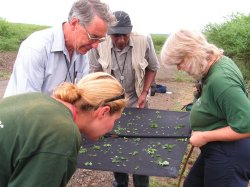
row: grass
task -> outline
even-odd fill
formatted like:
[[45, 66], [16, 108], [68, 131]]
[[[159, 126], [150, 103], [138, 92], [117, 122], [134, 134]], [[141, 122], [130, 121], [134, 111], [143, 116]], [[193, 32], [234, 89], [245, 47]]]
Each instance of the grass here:
[[6, 21], [5, 20], [0, 18], [0, 51], [17, 51], [22, 41], [28, 37], [29, 35], [35, 31], [41, 30], [45, 28], [48, 28], [48, 26], [44, 26], [31, 24], [11, 23]]
[[4, 79], [2, 80], [8, 79], [10, 75], [9, 74], [9, 73], [4, 71], [0, 71], [0, 80]]
[[150, 181], [150, 187], [172, 187], [176, 186], [176, 183], [172, 181], [167, 181], [159, 180], [159, 178], [152, 178], [154, 179]]
[[162, 47], [164, 43], [168, 36], [167, 34], [151, 34], [151, 35], [154, 45], [156, 53], [159, 54]]
[[[26, 39], [29, 35], [35, 31], [41, 30], [49, 27], [50, 26], [36, 25], [32, 24], [12, 23], [0, 18], [0, 51], [13, 51], [18, 50], [19, 47], [22, 41]], [[168, 35], [164, 34], [151, 34], [152, 39], [157, 53], [159, 53], [162, 46], [166, 39]]]
[[1, 57], [0, 60], [0, 66], [3, 65], [4, 61]]
[[175, 81], [178, 82], [192, 82], [195, 80], [189, 76], [186, 72], [182, 71], [177, 71], [175, 75]]
[[[26, 39], [30, 34], [36, 31], [48, 28], [48, 26], [36, 25], [32, 24], [12, 23], [5, 20], [0, 17], [0, 52], [2, 52], [17, 51], [22, 41]], [[167, 35], [159, 34], [153, 34], [151, 35], [157, 53], [159, 53], [161, 48], [167, 37]], [[9, 78], [10, 74], [2, 69], [0, 69], [0, 78], [3, 79]], [[0, 66], [2, 66], [4, 62], [5, 63], [6, 63], [2, 57], [0, 57]]]

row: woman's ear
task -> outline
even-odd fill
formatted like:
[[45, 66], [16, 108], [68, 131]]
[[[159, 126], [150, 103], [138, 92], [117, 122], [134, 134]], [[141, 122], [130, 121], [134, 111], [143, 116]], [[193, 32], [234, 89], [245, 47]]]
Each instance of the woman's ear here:
[[98, 111], [99, 109], [98, 114], [98, 118], [100, 119], [104, 117], [108, 114], [109, 115], [110, 110], [110, 106], [101, 106], [103, 107], [99, 107]]

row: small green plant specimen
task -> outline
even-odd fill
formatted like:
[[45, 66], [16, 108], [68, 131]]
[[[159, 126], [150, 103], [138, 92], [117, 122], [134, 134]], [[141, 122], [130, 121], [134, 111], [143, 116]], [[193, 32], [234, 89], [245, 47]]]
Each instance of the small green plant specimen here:
[[150, 147], [146, 149], [146, 152], [151, 155], [153, 154], [158, 150], [152, 147]]
[[172, 151], [172, 150], [175, 145], [173, 144], [165, 144], [161, 147], [168, 150], [169, 152]]
[[137, 151], [133, 151], [132, 153], [128, 153], [133, 156], [134, 156], [140, 153]]
[[150, 124], [150, 127], [153, 128], [158, 128], [158, 124], [154, 122]]
[[184, 127], [184, 125], [180, 124], [179, 124], [174, 127], [176, 130], [180, 129]]
[[157, 162], [156, 160], [157, 165], [162, 166], [169, 166], [169, 162], [165, 160], [161, 159], [163, 158], [158, 158]]
[[87, 149], [86, 148], [82, 148], [82, 146], [79, 151], [79, 153], [84, 154], [82, 153], [87, 153]]
[[93, 165], [92, 162], [85, 162], [84, 165], [87, 166], [92, 166]]
[[100, 146], [94, 145], [93, 148], [95, 150], [100, 150]]
[[102, 146], [107, 147], [111, 147], [111, 144], [105, 144]]

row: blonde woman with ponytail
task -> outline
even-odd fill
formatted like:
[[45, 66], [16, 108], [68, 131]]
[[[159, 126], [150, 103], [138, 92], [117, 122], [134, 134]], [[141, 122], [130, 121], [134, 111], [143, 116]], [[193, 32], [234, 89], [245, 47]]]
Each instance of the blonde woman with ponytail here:
[[8, 97], [0, 101], [0, 148], [1, 152], [0, 157], [0, 186], [52, 186], [54, 187], [65, 186], [76, 169], [77, 160], [77, 156], [81, 143], [81, 133], [87, 138], [91, 140], [98, 140], [99, 137], [109, 132], [113, 128], [115, 120], [119, 119], [126, 104], [126, 100], [124, 94], [124, 90], [118, 81], [110, 75], [102, 72], [89, 74], [75, 85], [71, 83], [63, 83], [54, 90], [52, 97], [46, 95], [41, 93], [27, 93]]

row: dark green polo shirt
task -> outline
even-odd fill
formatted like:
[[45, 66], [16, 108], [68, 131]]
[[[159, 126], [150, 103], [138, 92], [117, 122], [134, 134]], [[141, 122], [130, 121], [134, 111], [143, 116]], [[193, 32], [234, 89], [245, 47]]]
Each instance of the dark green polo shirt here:
[[217, 62], [218, 63], [213, 64], [209, 71], [209, 72], [205, 79], [202, 91], [202, 95], [195, 103], [192, 108], [190, 116], [190, 122], [193, 130], [200, 131], [206, 131], [220, 128], [225, 127], [229, 125], [234, 131], [241, 133], [250, 132], [250, 102], [248, 98], [248, 95], [241, 72], [232, 60], [224, 56]]
[[74, 123], [72, 114], [69, 109], [59, 102], [46, 95], [39, 93], [29, 93], [8, 97], [0, 101], [0, 186], [19, 187], [54, 187], [65, 186], [76, 169], [78, 151], [80, 147], [81, 139], [80, 133], [75, 123]]

